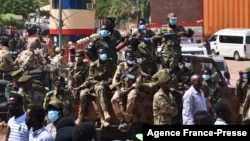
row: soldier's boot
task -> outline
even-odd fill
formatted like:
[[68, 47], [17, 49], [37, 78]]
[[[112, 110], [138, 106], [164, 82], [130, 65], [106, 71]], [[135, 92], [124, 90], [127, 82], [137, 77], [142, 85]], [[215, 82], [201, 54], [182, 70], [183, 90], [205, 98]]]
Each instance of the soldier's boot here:
[[76, 120], [75, 121], [76, 124], [78, 124], [82, 122], [84, 117], [84, 113], [85, 105], [84, 107], [81, 103], [80, 105], [78, 115]]

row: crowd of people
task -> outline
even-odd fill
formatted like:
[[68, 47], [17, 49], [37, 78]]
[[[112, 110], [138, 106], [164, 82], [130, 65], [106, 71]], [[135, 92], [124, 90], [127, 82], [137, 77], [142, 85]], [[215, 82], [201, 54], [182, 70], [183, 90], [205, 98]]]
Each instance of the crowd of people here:
[[[138, 21], [138, 30], [127, 37], [123, 37], [115, 27], [115, 18], [107, 18], [105, 23], [101, 26], [100, 31], [95, 39], [91, 39], [85, 50], [76, 50], [74, 56], [67, 64], [64, 59], [64, 50], [60, 48], [55, 48], [55, 54], [50, 60], [40, 43], [40, 39], [27, 43], [25, 50], [21, 51], [14, 61], [9, 50], [9, 42], [3, 42], [0, 54], [0, 69], [3, 74], [11, 73], [12, 82], [7, 85], [5, 89], [5, 95], [8, 101], [8, 122], [0, 124], [4, 128], [0, 128], [2, 137], [9, 141], [14, 140], [33, 141], [40, 140], [53, 141], [68, 140], [79, 141], [83, 139], [88, 140], [100, 140], [100, 137], [95, 128], [95, 124], [87, 122], [90, 99], [94, 98], [91, 103], [100, 121], [101, 128], [105, 128], [110, 126], [114, 118], [118, 119], [118, 130], [129, 129], [133, 121], [136, 100], [142, 93], [152, 95], [152, 124], [157, 125], [223, 125], [230, 124], [230, 120], [231, 112], [229, 106], [221, 101], [220, 84], [216, 79], [213, 79], [213, 73], [210, 67], [201, 68], [196, 72], [188, 59], [183, 57], [181, 53], [180, 38], [183, 36], [188, 37], [192, 37], [194, 33], [192, 29], [186, 29], [176, 25], [177, 21], [177, 16], [173, 13], [169, 13], [167, 24], [162, 26], [155, 33], [146, 27], [146, 22], [143, 18]], [[242, 83], [248, 86], [245, 82], [239, 80], [239, 86], [237, 90], [238, 97], [242, 97], [244, 122], [246, 124], [249, 97], [248, 94], [242, 92]], [[118, 51], [125, 50], [123, 55], [124, 60], [119, 60]], [[242, 74], [242, 80], [248, 80], [249, 70], [246, 75]], [[157, 45], [162, 45], [162, 50], [157, 51]], [[113, 111], [115, 117], [111, 117]], [[108, 108], [110, 104], [112, 109]], [[73, 46], [70, 50], [74, 50]], [[76, 108], [78, 104], [80, 108]]]

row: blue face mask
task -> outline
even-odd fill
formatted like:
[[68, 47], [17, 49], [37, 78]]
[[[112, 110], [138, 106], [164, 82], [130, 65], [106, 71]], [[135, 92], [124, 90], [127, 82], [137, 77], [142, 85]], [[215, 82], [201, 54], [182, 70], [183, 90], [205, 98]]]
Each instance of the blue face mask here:
[[59, 116], [59, 112], [54, 110], [50, 110], [49, 112], [48, 110], [48, 117], [51, 122], [56, 122], [54, 121], [58, 120]]
[[242, 75], [243, 79], [248, 79], [248, 74], [247, 73], [243, 73]]
[[191, 64], [192, 63], [185, 63], [185, 67], [188, 68], [190, 68]]
[[103, 61], [106, 61], [107, 59], [107, 54], [105, 52], [104, 54], [100, 54], [99, 59]]
[[145, 42], [146, 41], [150, 41], [151, 39], [152, 38], [144, 37]]
[[139, 29], [142, 30], [146, 30], [146, 25], [139, 25]]
[[169, 22], [170, 25], [176, 25], [177, 21], [176, 19], [170, 19]]
[[203, 74], [202, 77], [205, 81], [210, 79], [210, 75]]
[[100, 35], [103, 37], [107, 37], [108, 35], [108, 30], [101, 30]]
[[135, 64], [135, 61], [133, 60], [127, 60], [127, 63], [130, 65]]

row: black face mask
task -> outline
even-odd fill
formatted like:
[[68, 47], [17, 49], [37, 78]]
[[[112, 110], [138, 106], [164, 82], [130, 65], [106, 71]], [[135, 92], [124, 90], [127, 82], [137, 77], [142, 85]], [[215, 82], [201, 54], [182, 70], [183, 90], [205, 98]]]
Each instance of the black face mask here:
[[9, 106], [8, 111], [12, 116], [15, 116], [17, 112], [17, 108], [14, 106]]

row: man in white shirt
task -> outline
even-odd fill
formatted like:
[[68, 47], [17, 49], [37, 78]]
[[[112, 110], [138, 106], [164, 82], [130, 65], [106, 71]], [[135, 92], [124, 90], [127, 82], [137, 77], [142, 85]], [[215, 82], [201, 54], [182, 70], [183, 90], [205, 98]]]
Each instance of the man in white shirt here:
[[200, 75], [194, 74], [193, 76], [192, 74], [191, 81], [192, 85], [185, 93], [182, 98], [183, 102], [182, 119], [183, 117], [183, 125], [194, 125], [193, 117], [196, 112], [199, 111], [203, 110], [208, 111], [208, 106], [205, 98], [204, 93], [201, 88], [202, 86], [202, 82], [203, 80]]
[[8, 126], [9, 126], [11, 130], [10, 129], [10, 134], [8, 140], [9, 141], [28, 141], [28, 127], [27, 127], [25, 122], [26, 116], [26, 114], [23, 109], [23, 98], [21, 95], [17, 94], [11, 94], [8, 101], [9, 112], [12, 116], [8, 121]]

